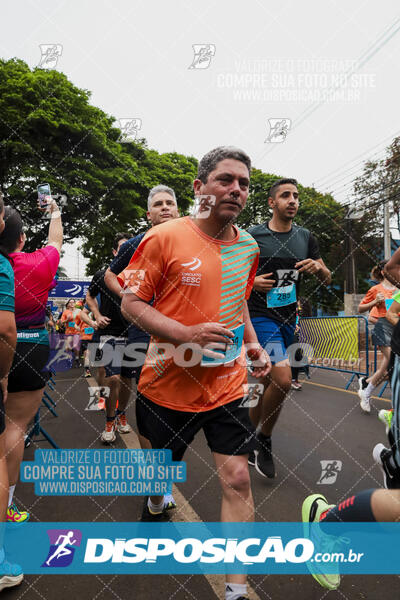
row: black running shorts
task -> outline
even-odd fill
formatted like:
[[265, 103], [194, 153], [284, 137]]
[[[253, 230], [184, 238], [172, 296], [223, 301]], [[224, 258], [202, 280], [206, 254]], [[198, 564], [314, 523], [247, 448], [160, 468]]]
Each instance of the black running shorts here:
[[33, 391], [43, 388], [46, 384], [51, 374], [46, 368], [49, 358], [50, 349], [49, 345], [26, 342], [17, 342], [15, 354], [8, 378], [8, 392]]
[[243, 399], [238, 399], [215, 409], [198, 413], [178, 411], [166, 408], [154, 403], [142, 395], [138, 394], [136, 405], [137, 426], [141, 435], [149, 439], [154, 449], [171, 449], [173, 461], [181, 461], [187, 446], [191, 443], [198, 432], [203, 429], [209, 447], [212, 452], [228, 455], [245, 455], [256, 448], [255, 437], [255, 430], [249, 418], [249, 409], [242, 406]]

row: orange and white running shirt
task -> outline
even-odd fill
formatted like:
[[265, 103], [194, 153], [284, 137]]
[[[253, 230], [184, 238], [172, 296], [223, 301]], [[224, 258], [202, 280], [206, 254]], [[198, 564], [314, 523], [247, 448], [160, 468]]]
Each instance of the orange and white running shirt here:
[[[258, 263], [259, 248], [254, 239], [245, 231], [235, 227], [236, 238], [228, 242], [217, 240], [203, 233], [194, 223], [190, 217], [183, 217], [154, 227], [147, 233], [132, 258], [129, 265], [118, 277], [122, 287], [130, 290], [141, 299], [148, 302], [154, 297], [153, 307], [166, 316], [188, 326], [208, 322], [217, 322], [229, 329], [236, 327], [243, 323], [244, 302], [249, 296], [253, 285]], [[169, 342], [152, 336], [138, 387], [140, 392], [155, 403], [171, 409], [188, 412], [200, 412], [210, 410], [244, 396], [244, 385], [248, 382], [243, 347], [241, 359], [229, 364], [214, 366], [178, 366], [172, 357], [162, 357], [162, 351], [156, 351], [159, 344]], [[191, 351], [187, 349], [184, 358], [190, 365]]]

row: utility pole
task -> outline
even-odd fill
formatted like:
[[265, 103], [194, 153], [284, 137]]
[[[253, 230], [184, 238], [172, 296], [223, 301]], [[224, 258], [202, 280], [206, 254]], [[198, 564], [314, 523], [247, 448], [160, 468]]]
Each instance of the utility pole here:
[[363, 213], [353, 208], [349, 208], [348, 214], [346, 215], [345, 222], [346, 231], [345, 246], [346, 259], [345, 266], [345, 278], [344, 301], [345, 315], [352, 315], [356, 313], [355, 302], [355, 294], [357, 294], [357, 282], [354, 255], [354, 245], [352, 221], [361, 217]]
[[346, 218], [346, 242], [345, 246], [346, 258], [346, 263], [345, 292], [349, 294], [357, 294], [357, 282], [355, 266], [353, 232], [352, 221], [359, 218], [359, 212], [350, 209]]
[[[384, 200], [384, 259], [388, 261], [391, 257], [391, 246], [390, 223], [390, 214], [389, 197], [388, 198]], [[392, 159], [387, 159], [385, 163], [386, 168], [388, 174], [393, 181], [393, 177], [394, 179], [393, 172], [389, 170], [394, 167], [395, 169], [395, 164], [394, 157], [390, 158]], [[387, 192], [388, 196], [390, 192]]]
[[388, 261], [391, 257], [391, 246], [390, 223], [390, 219], [389, 200], [384, 201], [384, 259]]

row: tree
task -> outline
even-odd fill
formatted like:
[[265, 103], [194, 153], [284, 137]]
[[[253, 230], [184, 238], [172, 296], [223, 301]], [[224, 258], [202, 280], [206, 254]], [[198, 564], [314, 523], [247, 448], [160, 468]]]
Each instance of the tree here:
[[0, 188], [9, 202], [20, 211], [28, 231], [27, 249], [32, 250], [44, 244], [47, 236], [48, 221], [42, 218], [36, 209], [37, 183], [48, 182], [53, 194], [66, 194], [68, 204], [62, 209], [65, 241], [82, 238], [84, 255], [90, 259], [88, 269], [91, 273], [108, 259], [113, 236], [117, 230], [135, 230], [145, 214], [149, 188], [159, 183], [169, 183], [177, 188], [180, 205], [186, 212], [191, 198], [188, 182], [195, 170], [197, 160], [174, 153], [162, 155], [147, 149], [144, 140], [125, 143], [119, 141], [121, 132], [114, 124], [116, 119], [90, 104], [90, 91], [76, 88], [63, 73], [36, 68], [32, 70], [21, 60], [13, 59], [0, 61], [0, 138]]
[[32, 248], [44, 242], [47, 231], [47, 222], [37, 218], [36, 205], [36, 185], [44, 181], [49, 183], [53, 193], [67, 194], [68, 203], [63, 212], [63, 217], [66, 242], [86, 234], [96, 223], [104, 198], [112, 194], [125, 211], [127, 206], [138, 216], [140, 203], [139, 182], [142, 176], [140, 169], [133, 157], [124, 151], [122, 144], [118, 143], [119, 130], [113, 126], [114, 119], [89, 103], [90, 93], [74, 86], [65, 75], [56, 71], [48, 71], [37, 68], [32, 71], [23, 61], [13, 59], [8, 61], [0, 60], [0, 109], [2, 116], [0, 123], [1, 140], [0, 188], [20, 211], [29, 227], [29, 243]]
[[355, 256], [360, 292], [366, 291], [369, 286], [369, 273], [373, 265], [383, 259], [384, 253], [383, 230], [383, 214], [384, 204], [388, 201], [390, 210], [390, 218], [397, 217], [397, 225], [399, 229], [400, 189], [400, 137], [396, 137], [386, 149], [386, 154], [381, 160], [370, 160], [365, 163], [362, 175], [355, 180], [353, 191], [353, 199], [352, 208], [360, 212], [360, 219], [353, 221], [352, 234], [356, 245]]

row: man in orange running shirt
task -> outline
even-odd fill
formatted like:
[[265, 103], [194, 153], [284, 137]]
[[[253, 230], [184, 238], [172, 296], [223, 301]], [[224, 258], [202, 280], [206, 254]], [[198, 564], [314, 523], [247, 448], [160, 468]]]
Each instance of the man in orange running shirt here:
[[[259, 246], [250, 235], [233, 224], [245, 206], [248, 195], [251, 164], [249, 157], [241, 150], [231, 147], [219, 147], [209, 152], [200, 161], [194, 187], [196, 197], [200, 199], [200, 206], [193, 216], [172, 220], [152, 228], [146, 235], [133, 256], [129, 265], [118, 277], [124, 291], [121, 307], [124, 316], [152, 335], [139, 383], [136, 410], [139, 433], [149, 439], [153, 448], [170, 448], [174, 460], [181, 460], [186, 449], [198, 431], [203, 429], [214, 459], [222, 490], [221, 520], [225, 522], [251, 521], [255, 516], [247, 461], [249, 452], [255, 448], [255, 432], [242, 401], [247, 389], [247, 372], [243, 342], [252, 347], [246, 351], [253, 364], [253, 376], [266, 377], [271, 367], [269, 356], [260, 345], [250, 320], [246, 301], [250, 294], [258, 263]], [[150, 497], [145, 504], [142, 521], [162, 521], [169, 517], [161, 497]], [[246, 575], [227, 575], [226, 600], [247, 599]], [[218, 365], [210, 366], [210, 361], [219, 359]], [[224, 363], [220, 353], [229, 354]], [[147, 303], [154, 297], [153, 307]]]

